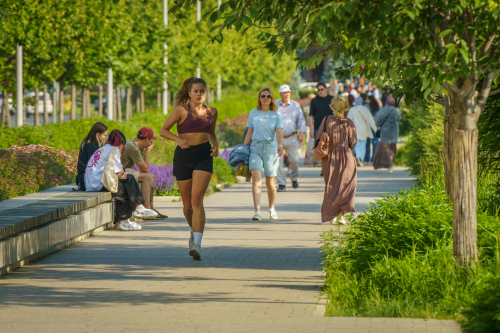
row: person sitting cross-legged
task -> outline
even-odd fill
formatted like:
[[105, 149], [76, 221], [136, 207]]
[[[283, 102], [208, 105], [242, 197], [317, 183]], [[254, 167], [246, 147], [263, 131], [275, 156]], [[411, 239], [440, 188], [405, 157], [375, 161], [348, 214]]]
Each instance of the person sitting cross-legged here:
[[[159, 215], [155, 218], [162, 219], [167, 218], [167, 216], [161, 214], [154, 209], [153, 201], [154, 195], [154, 188], [155, 182], [153, 174], [149, 171], [149, 158], [151, 149], [154, 147], [154, 140], [156, 140], [152, 129], [148, 127], [142, 127], [135, 138], [127, 141], [124, 151], [121, 158], [122, 163], [125, 170], [128, 174], [132, 174], [141, 185], [141, 191], [145, 201], [144, 206], [149, 209], [155, 210]], [[139, 170], [133, 169], [135, 164]]]

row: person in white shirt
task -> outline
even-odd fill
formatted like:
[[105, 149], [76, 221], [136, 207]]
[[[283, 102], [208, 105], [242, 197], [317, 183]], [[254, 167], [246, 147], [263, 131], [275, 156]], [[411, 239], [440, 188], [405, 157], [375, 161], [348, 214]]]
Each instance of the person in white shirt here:
[[354, 150], [356, 157], [357, 163], [359, 166], [363, 166], [363, 162], [366, 151], [366, 144], [367, 138], [374, 138], [373, 133], [376, 132], [377, 128], [375, 121], [369, 109], [361, 105], [355, 105], [355, 100], [353, 96], [349, 94], [348, 99], [349, 104], [351, 107], [349, 111], [348, 110], [347, 118], [352, 120], [356, 128], [357, 138], [358, 139]]
[[123, 150], [126, 143], [125, 135], [118, 130], [113, 130], [109, 135], [105, 145], [97, 150], [90, 158], [85, 171], [85, 176], [86, 191], [92, 192], [101, 191], [107, 191], [101, 181], [107, 162], [113, 149], [116, 148], [113, 158], [113, 170], [118, 177], [118, 192], [111, 195], [115, 200], [115, 214], [114, 219], [115, 229], [127, 231], [140, 230], [143, 228], [137, 223], [129, 220], [132, 216], [139, 219], [156, 218], [157, 212], [144, 208], [144, 198], [137, 182], [134, 176], [125, 172], [121, 163], [120, 155]]
[[[298, 102], [291, 100], [291, 88], [287, 85], [282, 85], [279, 89], [281, 99], [276, 101], [278, 108], [277, 112], [281, 114], [283, 123], [283, 147], [288, 151], [288, 162], [293, 189], [298, 188], [298, 178], [299, 174], [298, 169], [299, 154], [298, 150], [299, 146], [303, 141], [304, 135], [306, 131], [306, 122], [300, 105]], [[279, 159], [279, 167], [277, 176], [278, 186], [279, 184], [278, 192], [282, 192], [286, 191], [286, 178], [284, 170], [284, 156], [282, 155]]]

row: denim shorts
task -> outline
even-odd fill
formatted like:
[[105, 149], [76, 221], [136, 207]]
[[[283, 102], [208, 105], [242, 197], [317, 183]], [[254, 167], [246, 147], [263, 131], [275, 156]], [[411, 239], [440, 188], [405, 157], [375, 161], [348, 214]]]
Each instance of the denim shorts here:
[[279, 166], [279, 161], [277, 151], [278, 146], [276, 141], [252, 141], [250, 148], [249, 165], [249, 170], [259, 170], [264, 171], [266, 177], [276, 177]]

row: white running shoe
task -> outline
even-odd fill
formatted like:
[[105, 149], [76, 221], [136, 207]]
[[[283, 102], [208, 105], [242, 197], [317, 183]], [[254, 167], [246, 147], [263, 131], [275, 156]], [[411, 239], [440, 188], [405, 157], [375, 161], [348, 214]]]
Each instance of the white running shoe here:
[[393, 172], [393, 167], [391, 166], [388, 171], [389, 174], [392, 174]]
[[119, 229], [125, 231], [132, 231], [141, 230], [139, 229], [138, 229], [134, 226], [131, 224], [129, 220], [120, 221], [120, 222], [118, 226]]
[[347, 222], [345, 218], [343, 217], [345, 216], [341, 216], [338, 218], [338, 222], [345, 225]]
[[201, 260], [201, 246], [198, 244], [194, 243], [193, 247], [190, 249], [189, 254], [189, 255], [193, 257], [193, 259], [197, 260]]
[[273, 220], [277, 220], [278, 218], [278, 216], [275, 209], [273, 208], [271, 209], [269, 209], [270, 217]]
[[194, 245], [194, 235], [191, 231], [189, 241], [189, 249], [192, 249]]
[[338, 223], [338, 217], [335, 217], [335, 218], [329, 221], [329, 223], [333, 225]]
[[141, 230], [142, 228], [143, 227], [139, 224], [135, 222], [129, 220], [129, 223], [133, 226], [135, 230]]
[[152, 219], [157, 217], [158, 215], [158, 213], [153, 210], [145, 208], [143, 205], [138, 205], [136, 208], [136, 209], [133, 214], [134, 217], [140, 219]]
[[259, 221], [261, 220], [261, 216], [260, 212], [255, 212], [255, 213], [252, 218], [253, 221]]

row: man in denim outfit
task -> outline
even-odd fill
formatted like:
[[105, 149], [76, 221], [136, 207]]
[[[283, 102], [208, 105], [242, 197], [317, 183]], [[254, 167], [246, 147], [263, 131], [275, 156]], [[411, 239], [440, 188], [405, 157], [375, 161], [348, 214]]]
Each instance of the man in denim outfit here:
[[[306, 130], [306, 124], [300, 104], [298, 102], [291, 100], [291, 88], [287, 85], [282, 85], [279, 90], [281, 99], [276, 101], [278, 108], [277, 112], [281, 113], [283, 125], [283, 145], [288, 153], [288, 160], [292, 185], [294, 189], [298, 188], [298, 176], [299, 146], [303, 141], [304, 134]], [[277, 179], [279, 185], [278, 192], [286, 192], [286, 178], [284, 170], [284, 156], [281, 156], [279, 160], [280, 165], [278, 170]]]

